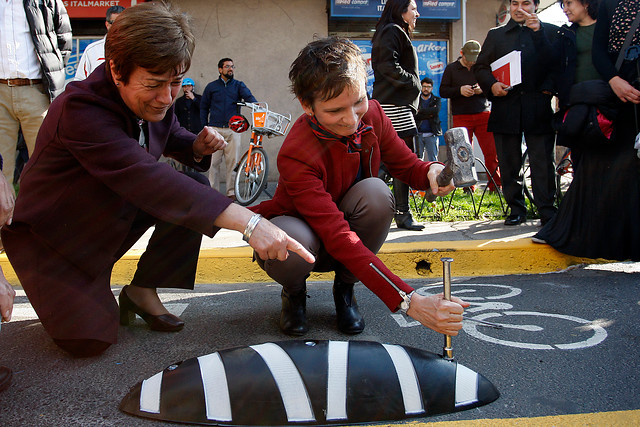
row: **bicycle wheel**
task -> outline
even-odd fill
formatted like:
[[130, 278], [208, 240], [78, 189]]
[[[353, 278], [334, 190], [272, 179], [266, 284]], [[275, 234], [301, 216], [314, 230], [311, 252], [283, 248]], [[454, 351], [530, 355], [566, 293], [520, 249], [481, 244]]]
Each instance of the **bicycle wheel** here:
[[563, 153], [557, 163], [556, 170], [557, 192], [557, 199], [559, 203], [568, 189], [573, 179], [573, 164], [571, 156], [571, 152], [570, 148], [565, 148]]
[[268, 168], [268, 160], [266, 152], [260, 147], [254, 147], [251, 152], [251, 157], [248, 156], [248, 152], [244, 154], [239, 164], [234, 185], [236, 200], [240, 205], [245, 206], [249, 205], [255, 201], [267, 186]]
[[[573, 167], [570, 155], [570, 150], [567, 148], [562, 157], [557, 162], [555, 170], [555, 174], [556, 188], [554, 204], [559, 206], [563, 196], [571, 183], [573, 178]], [[525, 151], [522, 157], [522, 166], [521, 166], [523, 190], [525, 195], [529, 200], [532, 206], [532, 209], [535, 209], [535, 201], [532, 189], [531, 178], [531, 172], [528, 154], [528, 150]]]

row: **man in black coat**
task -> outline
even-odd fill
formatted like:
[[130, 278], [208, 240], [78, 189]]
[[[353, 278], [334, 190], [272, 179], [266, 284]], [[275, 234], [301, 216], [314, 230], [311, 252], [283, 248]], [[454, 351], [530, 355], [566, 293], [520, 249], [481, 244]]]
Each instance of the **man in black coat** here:
[[[504, 26], [491, 29], [488, 33], [473, 71], [483, 91], [493, 104], [487, 130], [493, 132], [501, 171], [504, 196], [510, 208], [510, 213], [504, 225], [517, 225], [526, 221], [526, 208], [522, 185], [521, 164], [522, 158], [521, 146], [523, 135], [528, 149], [534, 197], [543, 225], [557, 212], [554, 205], [555, 185], [555, 168], [554, 157], [555, 135], [551, 126], [552, 113], [551, 98], [554, 91], [551, 76], [557, 61], [551, 45], [559, 28], [551, 24], [540, 22], [536, 13], [540, 0], [511, 0], [510, 5], [510, 21]], [[491, 72], [491, 63], [515, 50], [521, 52], [522, 83], [511, 87], [497, 80]]]

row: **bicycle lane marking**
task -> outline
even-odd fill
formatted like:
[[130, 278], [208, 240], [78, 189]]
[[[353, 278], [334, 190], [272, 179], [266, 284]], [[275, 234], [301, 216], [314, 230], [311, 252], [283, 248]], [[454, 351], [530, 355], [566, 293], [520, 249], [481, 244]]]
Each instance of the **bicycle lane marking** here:
[[[567, 344], [552, 344], [554, 345], [517, 342], [495, 338], [484, 334], [477, 329], [478, 325], [470, 324], [474, 322], [463, 322], [463, 330], [474, 337], [493, 343], [508, 346], [527, 349], [538, 350], [551, 350], [556, 349], [568, 350], [586, 348], [597, 345], [607, 338], [607, 331], [599, 325], [595, 325], [590, 321], [572, 316], [557, 314], [540, 312], [512, 311], [513, 312], [495, 313], [488, 313], [475, 316], [472, 319], [484, 320], [505, 315], [516, 315], [550, 317], [571, 321], [584, 325], [593, 330], [594, 335], [586, 340]], [[499, 324], [508, 328], [514, 325]], [[525, 328], [515, 326], [520, 330]]]
[[[500, 295], [480, 296], [472, 296], [478, 291], [474, 289], [466, 289], [452, 290], [452, 294], [463, 298], [473, 305], [464, 311], [468, 313], [491, 310], [501, 310], [502, 313], [492, 312], [476, 315], [463, 322], [463, 330], [475, 338], [496, 344], [525, 349], [538, 350], [551, 350], [555, 349], [570, 350], [591, 347], [597, 345], [606, 339], [608, 335], [605, 329], [594, 322], [573, 316], [550, 313], [527, 311], [508, 311], [514, 307], [510, 304], [496, 301], [482, 302], [484, 300], [491, 300], [511, 298], [522, 293], [521, 289], [506, 285], [492, 284], [464, 283], [452, 285], [457, 287], [499, 288], [507, 292]], [[581, 329], [593, 331], [593, 336], [581, 341], [573, 343], [541, 344], [511, 341], [490, 336], [478, 331], [478, 325], [473, 320], [481, 320], [490, 319], [503, 316], [534, 316], [560, 319], [578, 323]], [[514, 329], [532, 332], [540, 332], [545, 329], [536, 325], [525, 325], [498, 323], [503, 329]], [[391, 315], [400, 327], [409, 327], [418, 326], [419, 322], [399, 314]], [[442, 285], [436, 284], [423, 287], [417, 291], [423, 295], [434, 295], [428, 291], [434, 289], [440, 289]]]

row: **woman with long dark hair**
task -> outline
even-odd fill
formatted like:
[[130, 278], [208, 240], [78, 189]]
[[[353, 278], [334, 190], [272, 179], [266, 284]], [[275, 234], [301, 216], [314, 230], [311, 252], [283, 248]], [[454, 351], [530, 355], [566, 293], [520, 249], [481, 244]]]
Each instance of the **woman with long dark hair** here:
[[[418, 107], [421, 84], [418, 75], [417, 54], [411, 42], [411, 35], [415, 27], [419, 14], [414, 0], [388, 0], [376, 27], [376, 31], [372, 39], [372, 66], [374, 73], [373, 96], [381, 105], [386, 115], [390, 118], [395, 130], [410, 149], [414, 152], [414, 136], [418, 133], [414, 115]], [[409, 210], [408, 185], [394, 177], [393, 184], [396, 207], [395, 219], [397, 227], [417, 231], [421, 230], [425, 227], [415, 223]]]

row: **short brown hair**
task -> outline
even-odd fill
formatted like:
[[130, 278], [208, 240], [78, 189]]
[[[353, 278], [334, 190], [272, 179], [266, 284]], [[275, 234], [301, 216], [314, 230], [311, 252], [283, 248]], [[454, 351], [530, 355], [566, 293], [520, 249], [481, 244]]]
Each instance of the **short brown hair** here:
[[366, 79], [366, 64], [359, 48], [353, 43], [347, 39], [338, 37], [329, 37], [316, 40], [304, 47], [290, 67], [289, 76], [292, 91], [301, 102], [311, 106], [316, 99], [324, 101], [337, 97], [348, 87], [353, 86]]
[[105, 45], [105, 59], [107, 70], [110, 70], [110, 60], [114, 63], [114, 71], [126, 85], [135, 67], [141, 67], [155, 74], [163, 74], [171, 70], [177, 75], [185, 73], [190, 67], [195, 44], [195, 39], [189, 24], [189, 18], [168, 2], [161, 1], [144, 3], [124, 10], [114, 22], [107, 34]]

